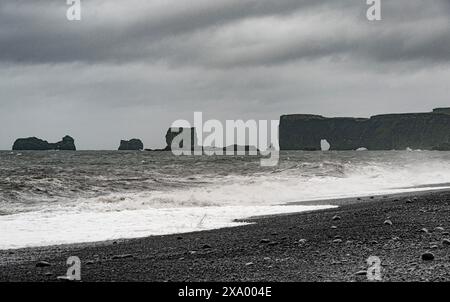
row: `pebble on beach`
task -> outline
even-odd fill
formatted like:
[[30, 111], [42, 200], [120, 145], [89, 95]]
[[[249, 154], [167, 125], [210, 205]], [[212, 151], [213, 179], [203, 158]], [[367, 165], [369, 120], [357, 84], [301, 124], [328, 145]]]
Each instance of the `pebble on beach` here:
[[52, 265], [48, 262], [46, 261], [45, 261], [41, 261], [37, 263], [36, 262], [36, 267], [47, 267]]
[[422, 254], [421, 259], [425, 261], [430, 261], [434, 260], [435, 257], [434, 256], [432, 253], [427, 252], [427, 253]]
[[[135, 272], [149, 273], [138, 278], [147, 281], [162, 281], [166, 280], [195, 282], [204, 280], [213, 281], [221, 280], [270, 281], [337, 281], [367, 281], [367, 275], [373, 276], [368, 270], [367, 257], [375, 255], [380, 257], [383, 281], [394, 282], [403, 281], [449, 281], [450, 242], [448, 216], [450, 192], [444, 202], [439, 198], [422, 198], [416, 203], [407, 206], [403, 197], [393, 207], [390, 201], [381, 201], [376, 205], [370, 202], [339, 207], [340, 220], [332, 220], [338, 213], [334, 209], [294, 215], [282, 215], [259, 221], [260, 227], [250, 226], [197, 233], [179, 235], [185, 239], [177, 241], [177, 236], [161, 236], [120, 242], [118, 246], [100, 245], [85, 247], [64, 247], [59, 250], [52, 248], [40, 254], [41, 249], [32, 250], [31, 255], [17, 250], [11, 259], [25, 259], [25, 264], [9, 262], [1, 269], [0, 280], [53, 281], [66, 272], [65, 255], [77, 255], [82, 259], [82, 278], [83, 282], [100, 281], [121, 281], [136, 280]], [[122, 256], [126, 253], [133, 258], [112, 260], [112, 257]], [[419, 208], [428, 209], [428, 214], [420, 214]], [[57, 280], [71, 282], [65, 275]], [[213, 249], [201, 249], [205, 244], [211, 245]], [[296, 229], [287, 231], [294, 224]]]
[[300, 239], [299, 241], [298, 239], [298, 244], [302, 245], [306, 243], [306, 239]]

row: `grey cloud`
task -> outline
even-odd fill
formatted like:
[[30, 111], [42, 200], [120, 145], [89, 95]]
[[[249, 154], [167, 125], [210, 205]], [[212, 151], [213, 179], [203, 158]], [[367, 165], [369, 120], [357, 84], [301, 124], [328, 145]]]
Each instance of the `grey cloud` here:
[[362, 0], [304, 0], [197, 0], [193, 1], [171, 0], [158, 1], [142, 0], [83, 0], [83, 21], [70, 23], [65, 18], [65, 0], [6, 0], [0, 2], [0, 121], [0, 149], [9, 149], [15, 137], [38, 136], [55, 142], [65, 134], [74, 135], [80, 149], [113, 149], [121, 138], [141, 137], [147, 147], [162, 147], [166, 128], [176, 119], [190, 119], [194, 110], [205, 112], [205, 118], [228, 119], [275, 119], [285, 113], [314, 113], [332, 116], [339, 115], [367, 116], [383, 112], [427, 111], [436, 106], [448, 106], [448, 79], [450, 75], [450, 28], [449, 23], [450, 1], [401, 0], [383, 0], [383, 22], [369, 23], [365, 18], [366, 3]]
[[[98, 63], [104, 62], [119, 63], [138, 61], [159, 62], [176, 65], [195, 64], [205, 67], [224, 68], [246, 65], [266, 65], [287, 63], [296, 60], [308, 60], [326, 57], [346, 57], [367, 59], [378, 62], [418, 60], [444, 62], [450, 59], [449, 3], [445, 0], [435, 0], [432, 5], [422, 0], [383, 1], [383, 21], [376, 24], [370, 24], [365, 18], [366, 1], [346, 0], [342, 1], [256, 0], [246, 0], [190, 1], [188, 5], [176, 1], [168, 2], [172, 5], [152, 6], [144, 3], [152, 3], [138, 0], [130, 1], [122, 14], [119, 9], [122, 2], [112, 1], [112, 7], [106, 6], [103, 12], [101, 8], [105, 1], [89, 1], [83, 5], [83, 21], [71, 23], [64, 19], [66, 7], [64, 1], [22, 1], [3, 3], [0, 15], [1, 28], [9, 28], [0, 32], [0, 61], [32, 63], [83, 62]], [[232, 51], [240, 47], [238, 38], [252, 31], [258, 32], [258, 20], [264, 18], [268, 25], [267, 35], [250, 42], [258, 45], [241, 52]], [[299, 26], [300, 33], [306, 26], [312, 33], [287, 35], [277, 27], [281, 21]], [[223, 32], [231, 29], [234, 36], [228, 42], [220, 39]], [[303, 19], [318, 16], [313, 22], [307, 23]], [[283, 35], [281, 40], [275, 35]]]
[[[215, 26], [220, 26], [239, 19], [259, 16], [288, 14], [300, 8], [306, 8], [319, 5], [322, 1], [310, 1], [288, 0], [280, 1], [258, 0], [240, 0], [194, 1], [184, 2], [170, 1], [171, 5], [157, 6], [155, 11], [146, 1], [136, 0], [127, 2], [119, 1], [82, 1], [83, 21], [71, 23], [65, 20], [65, 1], [49, 0], [30, 1], [20, 0], [0, 4], [0, 26], [9, 30], [0, 32], [0, 58], [4, 61], [29, 62], [33, 63], [87, 61], [92, 62], [108, 60], [118, 62], [145, 59], [145, 50], [161, 39], [186, 34], [200, 30], [206, 30]], [[100, 9], [105, 4], [116, 4], [118, 10], [122, 6], [134, 8], [111, 14], [109, 9]], [[121, 22], [124, 17], [127, 22]]]

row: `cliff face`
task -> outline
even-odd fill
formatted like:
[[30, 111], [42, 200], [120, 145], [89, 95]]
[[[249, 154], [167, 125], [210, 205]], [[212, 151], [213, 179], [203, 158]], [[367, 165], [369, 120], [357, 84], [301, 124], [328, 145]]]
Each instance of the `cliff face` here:
[[71, 137], [67, 135], [61, 141], [55, 144], [51, 144], [53, 149], [60, 150], [67, 150], [74, 151], [76, 150], [75, 143], [74, 139]]
[[34, 137], [17, 139], [14, 143], [12, 150], [33, 150], [37, 151], [50, 150], [66, 150], [75, 151], [76, 149], [73, 137], [65, 136], [60, 142], [54, 143], [48, 143], [47, 141]]
[[450, 114], [450, 107], [445, 107], [447, 108], [437, 108], [433, 109], [433, 113], [439, 113]]
[[142, 141], [139, 139], [133, 139], [129, 140], [121, 140], [120, 143], [118, 150], [131, 150], [136, 151], [143, 150], [144, 148]]
[[374, 116], [369, 119], [353, 118], [327, 118], [316, 115], [285, 115], [280, 118], [279, 138], [281, 150], [321, 150], [320, 143], [322, 139], [326, 139], [331, 145], [331, 150], [355, 150], [362, 147], [372, 150], [405, 150], [406, 148], [432, 150], [449, 150], [450, 136], [450, 115], [440, 110], [429, 113], [391, 114]]

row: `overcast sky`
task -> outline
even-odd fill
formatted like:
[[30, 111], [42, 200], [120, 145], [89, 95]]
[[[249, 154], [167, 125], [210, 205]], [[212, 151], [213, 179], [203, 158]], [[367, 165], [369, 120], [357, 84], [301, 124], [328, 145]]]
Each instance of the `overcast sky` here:
[[10, 149], [16, 137], [36, 136], [55, 142], [67, 133], [73, 136], [79, 149], [117, 149], [120, 139], [137, 137], [142, 139], [146, 147], [163, 147], [165, 131], [175, 119], [192, 119], [194, 111], [203, 111], [205, 118], [224, 119], [277, 119], [283, 113], [311, 113], [329, 116], [368, 116], [381, 113], [430, 111], [433, 107], [450, 106], [449, 90], [450, 82], [450, 0], [382, 0], [382, 21], [370, 22], [366, 19], [367, 3], [363, 0], [82, 0], [82, 21], [70, 22], [66, 19], [67, 0], [1, 0], [0, 8], [0, 149]]

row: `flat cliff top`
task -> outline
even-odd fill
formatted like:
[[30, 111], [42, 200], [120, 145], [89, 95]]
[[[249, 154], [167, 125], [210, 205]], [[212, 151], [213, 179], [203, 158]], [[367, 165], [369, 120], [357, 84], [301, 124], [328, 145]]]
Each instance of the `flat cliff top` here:
[[405, 117], [408, 118], [431, 117], [440, 116], [438, 117], [446, 116], [450, 117], [450, 115], [444, 112], [436, 111], [434, 112], [412, 113], [398, 113], [382, 114], [374, 115], [369, 118], [353, 117], [325, 117], [321, 115], [309, 114], [290, 114], [282, 115], [280, 119], [287, 120], [351, 120], [366, 121], [370, 119], [374, 119], [397, 118], [401, 118]]
[[436, 112], [428, 112], [424, 113], [399, 113], [385, 114], [375, 115], [370, 118], [397, 118], [406, 117], [410, 118], [425, 117], [431, 117], [442, 116], [442, 115], [446, 116], [446, 114], [444, 114]]
[[351, 117], [325, 117], [320, 115], [308, 114], [289, 114], [287, 115], [282, 115], [280, 119], [287, 120], [332, 120], [330, 119], [337, 120], [352, 120], [363, 121], [368, 120], [367, 118]]

